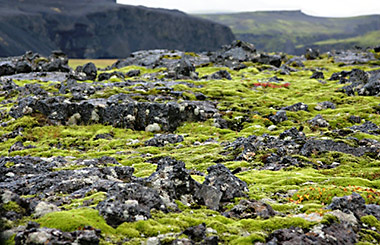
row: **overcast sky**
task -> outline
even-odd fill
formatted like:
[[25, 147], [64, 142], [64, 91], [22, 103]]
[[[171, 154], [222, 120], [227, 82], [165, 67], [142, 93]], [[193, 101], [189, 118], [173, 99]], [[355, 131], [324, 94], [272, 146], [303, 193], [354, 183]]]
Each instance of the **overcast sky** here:
[[380, 0], [236, 0], [232, 1], [222, 0], [188, 0], [184, 1], [178, 0], [117, 0], [118, 3], [134, 5], [143, 5], [149, 7], [156, 7], [172, 9], [177, 9], [189, 13], [195, 13], [236, 12], [249, 11], [272, 10], [301, 10], [307, 14], [317, 16], [338, 17], [354, 16], [372, 14], [380, 14]]

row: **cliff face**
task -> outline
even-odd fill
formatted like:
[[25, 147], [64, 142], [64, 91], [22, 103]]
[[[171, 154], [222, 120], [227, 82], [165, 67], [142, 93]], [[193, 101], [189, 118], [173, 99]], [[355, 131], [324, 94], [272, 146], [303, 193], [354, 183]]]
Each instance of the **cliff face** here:
[[46, 55], [55, 49], [60, 49], [73, 58], [122, 58], [137, 50], [162, 48], [195, 51], [213, 50], [232, 41], [234, 36], [229, 28], [220, 24], [190, 16], [175, 10], [154, 9], [138, 6], [120, 5], [110, 0], [95, 1], [95, 0], [70, 1], [27, 0], [29, 1], [18, 0], [14, 1], [0, 0], [0, 19], [2, 24], [0, 28], [0, 56], [22, 55], [27, 49]]

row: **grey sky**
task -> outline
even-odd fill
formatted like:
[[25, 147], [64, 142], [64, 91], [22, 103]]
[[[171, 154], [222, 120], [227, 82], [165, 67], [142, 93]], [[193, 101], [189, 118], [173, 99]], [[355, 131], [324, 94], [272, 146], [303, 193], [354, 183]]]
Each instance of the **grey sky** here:
[[204, 13], [227, 12], [234, 12], [268, 10], [301, 10], [305, 13], [310, 15], [321, 16], [337, 17], [352, 16], [374, 14], [380, 14], [380, 0], [250, 0], [236, 0], [232, 1], [222, 0], [189, 0], [185, 1], [173, 0], [117, 0], [118, 3], [134, 5], [143, 5], [149, 7], [158, 7], [172, 9], [178, 9], [185, 12], [192, 13]]

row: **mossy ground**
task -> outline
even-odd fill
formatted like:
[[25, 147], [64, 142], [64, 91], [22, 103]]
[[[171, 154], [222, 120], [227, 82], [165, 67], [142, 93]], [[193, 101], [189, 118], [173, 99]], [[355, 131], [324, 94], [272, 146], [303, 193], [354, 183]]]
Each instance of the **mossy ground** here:
[[[146, 177], [155, 171], [156, 166], [146, 161], [153, 157], [170, 156], [185, 162], [188, 169], [205, 173], [208, 167], [220, 162], [232, 170], [241, 167], [245, 170], [236, 175], [249, 185], [249, 198], [266, 201], [277, 211], [282, 213], [284, 217], [277, 217], [266, 220], [256, 219], [238, 220], [226, 218], [219, 213], [202, 207], [195, 209], [182, 205], [182, 212], [170, 213], [155, 212], [150, 220], [131, 223], [124, 223], [115, 229], [107, 225], [102, 217], [92, 207], [104, 197], [104, 193], [96, 193], [84, 200], [75, 200], [71, 204], [60, 207], [63, 211], [48, 214], [37, 220], [41, 225], [70, 231], [89, 225], [102, 230], [104, 244], [123, 242], [139, 244], [151, 236], [169, 233], [168, 240], [180, 236], [180, 232], [189, 227], [206, 222], [207, 227], [214, 229], [223, 242], [234, 244], [250, 244], [254, 242], [263, 242], [269, 233], [274, 230], [291, 226], [308, 227], [314, 224], [292, 216], [298, 213], [313, 212], [323, 215], [323, 208], [331, 202], [332, 197], [348, 195], [355, 191], [359, 193], [366, 199], [366, 203], [380, 204], [380, 158], [358, 157], [341, 153], [323, 153], [306, 158], [308, 162], [330, 164], [337, 161], [340, 165], [333, 169], [298, 168], [294, 167], [278, 171], [258, 170], [263, 164], [259, 154], [246, 161], [234, 161], [223, 153], [223, 142], [233, 142], [236, 138], [263, 134], [278, 135], [286, 129], [303, 126], [303, 131], [308, 137], [337, 139], [331, 130], [344, 128], [353, 125], [348, 119], [351, 115], [360, 116], [363, 121], [369, 120], [380, 126], [380, 116], [376, 107], [379, 103], [379, 97], [349, 96], [338, 91], [343, 85], [335, 81], [310, 79], [313, 69], [321, 69], [327, 79], [335, 72], [357, 68], [367, 70], [376, 69], [376, 67], [356, 66], [341, 67], [328, 58], [305, 62], [306, 69], [287, 75], [281, 75], [265, 66], [251, 63], [248, 68], [236, 72], [222, 67], [210, 67], [196, 68], [200, 76], [209, 75], [220, 69], [228, 70], [232, 76], [233, 80], [213, 80], [185, 81], [197, 86], [176, 85], [174, 89], [188, 94], [203, 93], [210, 101], [218, 101], [218, 107], [224, 119], [241, 125], [236, 129], [222, 129], [215, 127], [212, 119], [205, 122], [185, 122], [174, 133], [184, 135], [184, 142], [167, 145], [161, 148], [145, 146], [143, 142], [153, 137], [153, 133], [113, 127], [108, 125], [99, 125], [57, 126], [51, 125], [40, 115], [25, 116], [16, 120], [5, 118], [8, 126], [0, 128], [0, 135], [9, 133], [20, 127], [25, 128], [21, 135], [0, 144], [0, 156], [30, 155], [42, 157], [69, 156], [86, 159], [108, 156], [116, 158], [121, 164], [135, 167], [135, 177]], [[309, 111], [287, 112], [289, 120], [279, 123], [273, 132], [267, 128], [273, 123], [265, 117], [274, 113], [279, 109], [302, 101], [309, 106]], [[283, 79], [290, 86], [273, 88], [254, 85], [259, 82], [265, 82], [274, 75]], [[309, 125], [308, 120], [313, 118], [319, 113], [330, 123], [330, 128], [316, 128]], [[18, 141], [23, 141], [24, 145], [31, 145], [37, 147], [20, 151], [8, 152], [9, 147]], [[317, 103], [330, 100], [338, 108], [319, 111], [314, 109]], [[130, 88], [106, 90], [93, 96], [105, 97], [122, 92], [127, 93]], [[147, 73], [161, 73], [163, 69], [150, 70], [142, 67], [125, 67], [120, 70], [126, 72], [133, 69], [140, 69], [143, 75]], [[379, 241], [379, 237], [369, 231], [363, 235], [363, 242]], [[354, 137], [380, 140], [378, 136], [361, 133], [355, 133]], [[106, 133], [113, 135], [112, 139], [95, 140], [95, 135]], [[372, 217], [364, 217], [362, 222], [377, 226]], [[198, 181], [204, 181], [204, 176], [192, 175]], [[83, 207], [83, 202], [91, 199], [90, 207]], [[17, 85], [23, 85], [28, 81], [19, 81]], [[79, 166], [67, 166], [69, 170]], [[45, 89], [48, 83], [41, 83]], [[185, 99], [195, 99], [194, 95]], [[212, 138], [211, 143], [204, 143]], [[250, 120], [241, 121], [243, 117]], [[13, 103], [7, 105], [8, 110]]]

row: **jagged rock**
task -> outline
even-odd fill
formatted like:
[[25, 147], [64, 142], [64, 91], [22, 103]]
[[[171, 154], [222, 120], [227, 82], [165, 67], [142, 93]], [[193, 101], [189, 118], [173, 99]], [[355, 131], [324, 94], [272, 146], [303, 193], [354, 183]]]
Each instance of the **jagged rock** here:
[[312, 154], [319, 154], [324, 152], [335, 151], [353, 155], [357, 156], [361, 156], [365, 154], [366, 153], [375, 152], [379, 149], [373, 148], [366, 148], [360, 147], [356, 148], [348, 145], [342, 142], [337, 142], [330, 140], [308, 140], [303, 146], [301, 150], [300, 149], [300, 154], [305, 156], [309, 156]]
[[281, 108], [281, 110], [292, 111], [299, 111], [301, 110], [308, 111], [308, 105], [301, 102], [299, 102], [299, 103]]
[[77, 66], [76, 70], [75, 68], [75, 72], [73, 75], [74, 78], [81, 81], [90, 80], [95, 80], [97, 76], [97, 69], [95, 65], [91, 62], [89, 62], [82, 66]]
[[145, 142], [146, 147], [147, 146], [151, 146], [162, 147], [170, 143], [172, 144], [181, 142], [184, 140], [183, 136], [179, 135], [171, 134], [157, 134], [151, 139]]
[[298, 57], [294, 57], [290, 59], [284, 64], [291, 66], [292, 67], [305, 67], [305, 64], [304, 66], [303, 61], [307, 60], [304, 58]]
[[110, 140], [114, 137], [112, 136], [114, 135], [107, 133], [103, 134], [98, 134], [94, 137], [94, 141], [95, 140], [103, 139]]
[[174, 74], [173, 78], [176, 79], [198, 79], [198, 76], [196, 72], [195, 71], [195, 67], [187, 57], [182, 57], [179, 62], [178, 62], [174, 68]]
[[[0, 166], [1, 180], [0, 187], [14, 192], [19, 195], [33, 195], [37, 194], [52, 195], [55, 193], [71, 194], [77, 192], [78, 196], [84, 195], [93, 188], [103, 188], [103, 184], [107, 185], [108, 181], [115, 182], [127, 182], [131, 181], [134, 168], [123, 166], [105, 167], [108, 163], [119, 164], [115, 159], [106, 157], [104, 158], [78, 161], [73, 164], [85, 167], [77, 170], [69, 170], [51, 171], [56, 168], [61, 168], [69, 164], [64, 159], [54, 158], [48, 162], [39, 158], [27, 157], [12, 157], [10, 158], [0, 158]], [[9, 167], [4, 166], [9, 162], [14, 163]], [[95, 168], [95, 166], [103, 166], [103, 168]], [[10, 172], [12, 176], [9, 177]]]
[[366, 209], [364, 210], [365, 214], [369, 215], [373, 215], [375, 217], [380, 221], [380, 205], [371, 204], [367, 204], [369, 205], [366, 205]]
[[[215, 208], [219, 194], [221, 191], [220, 201], [229, 201], [236, 197], [243, 197], [247, 195], [245, 194], [248, 190], [247, 184], [232, 174], [228, 168], [221, 164], [216, 165], [212, 166], [207, 169], [208, 173], [203, 184], [200, 192], [196, 193], [198, 199], [202, 202], [207, 203], [211, 203], [214, 208]], [[213, 195], [209, 196], [208, 195], [211, 189], [214, 190], [210, 193], [214, 193]], [[208, 201], [209, 197], [210, 198], [214, 199], [214, 201]], [[209, 186], [204, 189], [203, 185], [204, 186]], [[207, 190], [209, 191], [202, 191], [202, 190]], [[213, 186], [214, 188], [209, 188]]]
[[[361, 125], [355, 125], [351, 127], [349, 127], [350, 129], [355, 130], [369, 134], [373, 134], [376, 135], [380, 134], [380, 128], [374, 123], [370, 121], [366, 121]], [[361, 121], [360, 118], [357, 120], [355, 120], [355, 122], [359, 122]]]
[[21, 56], [15, 57], [11, 60], [5, 62], [1, 62], [0, 67], [0, 76], [11, 75], [22, 73], [39, 72], [68, 72], [71, 70], [68, 65], [68, 59], [66, 55], [62, 53], [55, 52], [53, 51], [51, 55], [47, 58], [43, 58], [38, 54], [34, 54], [30, 51], [25, 53], [25, 54]]
[[323, 72], [317, 71], [315, 71], [310, 78], [311, 79], [324, 79], [324, 75]]
[[109, 225], [116, 228], [119, 225], [124, 222], [131, 222], [141, 220], [145, 220], [151, 217], [150, 210], [154, 208], [158, 210], [166, 211], [166, 208], [158, 192], [151, 188], [143, 186], [137, 183], [116, 183], [107, 191], [107, 199], [99, 203], [96, 207], [99, 211], [99, 214], [103, 216]]
[[309, 48], [306, 50], [305, 57], [308, 60], [313, 60], [319, 58], [319, 50]]
[[72, 232], [63, 232], [57, 229], [45, 228], [46, 227], [40, 228], [40, 224], [33, 222], [29, 222], [23, 231], [17, 233], [14, 239], [16, 245], [27, 244], [80, 244], [84, 245], [91, 244], [99, 244], [101, 235], [101, 231], [88, 226], [84, 227], [83, 230], [79, 230]]
[[253, 200], [241, 200], [238, 205], [234, 206], [230, 211], [223, 213], [223, 215], [229, 218], [246, 219], [254, 219], [258, 217], [258, 216], [263, 219], [267, 219], [275, 215], [275, 212], [271, 206], [265, 203]]
[[364, 215], [364, 212], [366, 208], [365, 201], [363, 197], [362, 197], [358, 194], [354, 192], [353, 191], [352, 195], [341, 197], [333, 197], [331, 204], [326, 207], [326, 209], [339, 210], [343, 211], [345, 213], [352, 213], [356, 215], [354, 216], [360, 217]]
[[322, 117], [323, 116], [319, 114], [317, 115], [312, 119], [307, 122], [313, 127], [328, 127], [330, 126], [328, 122]]
[[329, 101], [323, 101], [325, 102], [320, 102], [317, 104], [318, 105], [314, 107], [314, 109], [319, 111], [327, 109], [336, 109], [336, 105], [333, 103]]
[[211, 73], [210, 79], [217, 80], [223, 79], [232, 80], [231, 75], [228, 71], [224, 70], [220, 70], [216, 72], [212, 74]]
[[157, 163], [157, 168], [155, 172], [145, 180], [148, 186], [154, 189], [159, 193], [163, 200], [166, 205], [177, 206], [172, 202], [175, 200], [180, 200], [186, 203], [190, 203], [193, 202], [193, 195], [200, 189], [200, 184], [193, 179], [190, 174], [188, 170], [186, 170], [184, 162], [175, 160], [175, 159], [168, 157], [160, 159]]
[[335, 62], [339, 63], [343, 63], [348, 65], [353, 64], [364, 64], [374, 60], [376, 60], [373, 53], [359, 50], [347, 50], [343, 51], [339, 51], [333, 52], [334, 60]]
[[279, 135], [279, 138], [285, 140], [293, 140], [297, 142], [301, 142], [302, 143], [306, 141], [306, 137], [304, 133], [296, 129], [298, 128], [293, 127], [290, 129], [285, 131]]
[[51, 123], [60, 124], [68, 124], [70, 118], [76, 115], [75, 124], [81, 123], [86, 124], [96, 123], [109, 124], [118, 127], [122, 127], [131, 128], [137, 130], [144, 130], [150, 125], [157, 124], [163, 131], [174, 131], [183, 121], [202, 121], [212, 117], [217, 111], [214, 105], [209, 102], [203, 102], [191, 101], [180, 104], [175, 102], [161, 103], [135, 102], [126, 99], [122, 102], [116, 103], [111, 100], [99, 99], [83, 100], [79, 102], [71, 102], [62, 96], [57, 96], [44, 99], [38, 99], [34, 97], [28, 97], [21, 99], [17, 105], [13, 107], [9, 113], [12, 117], [17, 118], [22, 117], [25, 113], [25, 108], [30, 108], [35, 112], [40, 112], [49, 119]]
[[238, 40], [235, 40], [229, 45], [224, 46], [221, 50], [215, 52], [211, 58], [211, 62], [224, 64], [225, 62], [230, 61], [241, 62], [245, 61], [249, 61], [254, 58], [254, 57], [256, 53], [256, 49], [254, 45], [250, 43]]
[[355, 244], [357, 241], [357, 237], [354, 229], [350, 226], [343, 224], [334, 223], [328, 227], [324, 226], [321, 230], [314, 232], [305, 232], [300, 228], [294, 228], [282, 229], [274, 231], [267, 239], [267, 245], [284, 244], [342, 244]]
[[183, 234], [187, 235], [191, 240], [195, 242], [199, 242], [205, 239], [206, 235], [206, 227], [205, 223], [200, 224], [200, 225], [187, 228], [184, 232], [183, 230]]
[[275, 124], [277, 124], [284, 121], [288, 120], [286, 113], [286, 111], [284, 110], [281, 110], [277, 111], [275, 115], [271, 115], [267, 118]]
[[141, 71], [139, 70], [131, 70], [127, 72], [126, 75], [128, 77], [135, 77], [140, 75], [141, 73]]
[[353, 116], [353, 115], [349, 117], [348, 120], [352, 123], [360, 123], [362, 119], [362, 118], [358, 116]]
[[[108, 80], [112, 77], [115, 76], [121, 79], [124, 79], [125, 77], [125, 75], [124, 74], [120, 72], [114, 71], [115, 72], [103, 73], [98, 74], [98, 81], [101, 81]], [[131, 71], [135, 71], [137, 70], [133, 70]]]
[[16, 143], [12, 145], [8, 151], [9, 153], [15, 151], [21, 151], [27, 149], [36, 148], [35, 146], [29, 145], [28, 146], [24, 146], [23, 142], [19, 141], [16, 142]]
[[277, 55], [260, 54], [260, 56], [256, 57], [251, 61], [256, 62], [258, 63], [270, 65], [274, 66], [278, 68], [280, 67], [282, 63], [282, 59], [281, 56]]

